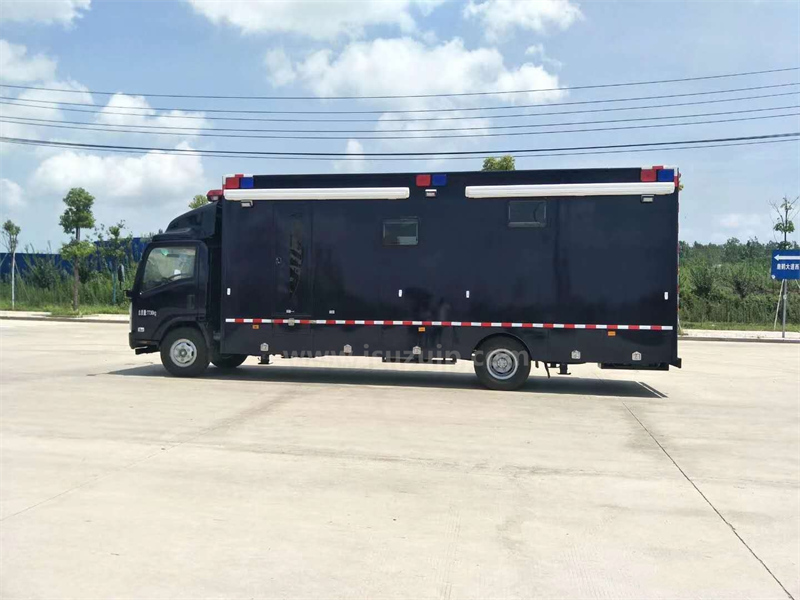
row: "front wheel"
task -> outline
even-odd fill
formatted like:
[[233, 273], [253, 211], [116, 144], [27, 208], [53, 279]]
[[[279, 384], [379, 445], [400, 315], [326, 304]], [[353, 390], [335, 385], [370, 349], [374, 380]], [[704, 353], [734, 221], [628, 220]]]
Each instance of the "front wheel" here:
[[475, 354], [474, 365], [476, 374], [480, 382], [489, 389], [510, 391], [520, 388], [526, 381], [530, 372], [530, 359], [526, 349], [521, 343], [511, 337], [496, 337], [488, 340], [480, 345]]
[[186, 327], [174, 330], [168, 334], [162, 342], [160, 351], [162, 363], [170, 374], [181, 377], [192, 377], [197, 376], [204, 372], [209, 363], [209, 352], [203, 336], [197, 329]]
[[218, 369], [229, 370], [234, 369], [242, 364], [246, 359], [248, 355], [238, 354], [223, 354], [219, 355], [212, 356], [211, 363], [214, 364]]

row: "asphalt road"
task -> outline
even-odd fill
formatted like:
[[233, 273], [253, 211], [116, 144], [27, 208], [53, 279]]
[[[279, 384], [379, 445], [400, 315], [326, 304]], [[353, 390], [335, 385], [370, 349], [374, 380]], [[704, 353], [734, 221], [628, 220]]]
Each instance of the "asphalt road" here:
[[489, 392], [478, 387], [469, 363], [453, 366], [384, 366], [372, 359], [291, 360], [258, 367], [252, 359], [231, 377], [211, 369], [203, 379], [183, 380], [167, 377], [154, 354], [136, 357], [126, 346], [124, 325], [0, 321], [0, 596], [4, 598], [716, 598], [800, 598], [800, 345], [691, 342], [680, 347], [685, 369], [668, 372], [602, 371], [590, 365], [574, 367], [571, 377], [533, 377], [521, 393]]

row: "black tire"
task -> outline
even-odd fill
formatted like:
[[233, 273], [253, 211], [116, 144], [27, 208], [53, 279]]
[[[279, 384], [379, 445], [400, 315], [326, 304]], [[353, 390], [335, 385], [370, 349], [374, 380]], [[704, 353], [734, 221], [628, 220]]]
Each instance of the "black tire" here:
[[204, 337], [196, 328], [184, 327], [171, 331], [162, 341], [160, 351], [162, 363], [170, 374], [180, 377], [194, 377], [203, 373], [209, 364], [209, 351]]
[[212, 356], [211, 361], [217, 368], [224, 370], [232, 370], [239, 366], [247, 359], [247, 355], [241, 354], [223, 354]]
[[528, 379], [531, 367], [530, 358], [526, 349], [518, 340], [508, 337], [494, 337], [482, 343], [476, 351], [474, 361], [475, 372], [481, 384], [490, 389], [508, 391], [519, 389]]

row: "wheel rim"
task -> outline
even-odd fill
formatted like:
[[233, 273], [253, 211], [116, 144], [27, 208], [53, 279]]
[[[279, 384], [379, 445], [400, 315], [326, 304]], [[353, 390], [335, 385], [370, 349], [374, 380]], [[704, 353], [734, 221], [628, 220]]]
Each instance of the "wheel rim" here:
[[513, 377], [516, 373], [519, 367], [519, 362], [516, 353], [506, 349], [501, 348], [494, 350], [487, 355], [487, 369], [492, 377], [499, 380], [507, 380]]
[[189, 367], [196, 361], [197, 355], [197, 349], [195, 345], [191, 340], [185, 339], [177, 339], [172, 345], [170, 349], [170, 356], [173, 363], [179, 367]]

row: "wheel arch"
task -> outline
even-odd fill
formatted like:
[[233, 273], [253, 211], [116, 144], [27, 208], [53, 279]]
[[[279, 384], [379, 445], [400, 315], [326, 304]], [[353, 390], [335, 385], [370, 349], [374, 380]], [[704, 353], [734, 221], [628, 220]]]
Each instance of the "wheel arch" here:
[[495, 332], [480, 339], [473, 349], [473, 354], [479, 350], [481, 346], [493, 339], [504, 338], [512, 339], [520, 343], [525, 349], [530, 359], [532, 356], [530, 345], [521, 337], [511, 333], [505, 332]]
[[182, 318], [178, 317], [167, 322], [160, 328], [158, 338], [160, 347], [164, 339], [173, 331], [180, 328], [187, 327], [197, 330], [203, 337], [208, 348], [212, 349], [211, 338], [207, 329], [207, 328], [197, 321], [192, 319]]

